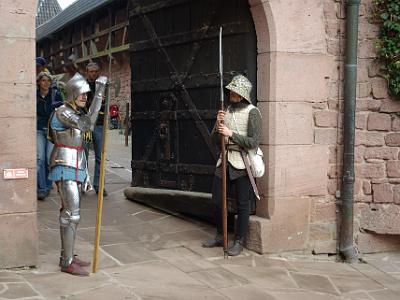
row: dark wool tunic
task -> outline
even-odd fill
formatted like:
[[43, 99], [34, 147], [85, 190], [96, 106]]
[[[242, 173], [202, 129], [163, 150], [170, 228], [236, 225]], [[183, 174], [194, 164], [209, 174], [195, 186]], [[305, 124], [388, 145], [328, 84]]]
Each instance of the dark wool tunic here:
[[[234, 132], [230, 138], [232, 142], [246, 149], [253, 149], [258, 147], [261, 137], [261, 133], [262, 121], [261, 116], [257, 108], [252, 108], [249, 113], [247, 137], [238, 134]], [[235, 169], [228, 161], [227, 166], [227, 172], [229, 175], [230, 180], [234, 180], [238, 178], [243, 176], [247, 176], [247, 173], [246, 169]], [[245, 107], [250, 104], [245, 100], [240, 101], [242, 102], [236, 103], [232, 103], [230, 106], [230, 111], [234, 111]], [[221, 139], [216, 127], [214, 127], [211, 136], [215, 144], [220, 148], [220, 141]], [[215, 175], [221, 178], [221, 166], [216, 168]]]

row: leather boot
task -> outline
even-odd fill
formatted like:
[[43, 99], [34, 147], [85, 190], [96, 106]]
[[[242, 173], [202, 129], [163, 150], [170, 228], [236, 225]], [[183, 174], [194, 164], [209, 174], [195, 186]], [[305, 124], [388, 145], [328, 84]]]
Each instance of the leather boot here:
[[69, 273], [69, 274], [77, 276], [89, 276], [89, 274], [84, 268], [74, 261], [72, 261], [72, 263], [67, 267], [61, 267], [61, 272]]
[[[87, 267], [91, 265], [91, 263], [86, 261], [81, 260], [77, 258], [77, 254], [76, 256], [75, 254], [72, 261], [76, 263], [82, 267]], [[61, 268], [62, 264], [62, 257], [60, 257], [59, 265]]]
[[223, 238], [222, 234], [217, 234], [214, 238], [207, 240], [203, 241], [202, 243], [202, 247], [206, 248], [221, 247], [223, 246]]
[[77, 255], [74, 255], [73, 260], [73, 262], [75, 262], [82, 267], [87, 267], [91, 265], [91, 263], [86, 261], [81, 260], [77, 258]]
[[229, 247], [228, 251], [228, 255], [231, 256], [236, 256], [240, 254], [243, 250], [243, 238], [236, 238], [233, 244]]

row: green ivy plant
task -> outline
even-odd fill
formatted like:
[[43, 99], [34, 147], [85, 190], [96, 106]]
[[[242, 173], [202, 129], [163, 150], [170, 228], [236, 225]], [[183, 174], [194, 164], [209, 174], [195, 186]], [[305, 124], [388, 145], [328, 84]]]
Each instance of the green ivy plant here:
[[388, 82], [390, 93], [394, 96], [400, 96], [400, 0], [375, 0], [375, 6], [378, 19], [381, 24], [380, 36], [378, 44], [379, 49], [378, 53], [380, 58], [384, 64], [382, 69]]

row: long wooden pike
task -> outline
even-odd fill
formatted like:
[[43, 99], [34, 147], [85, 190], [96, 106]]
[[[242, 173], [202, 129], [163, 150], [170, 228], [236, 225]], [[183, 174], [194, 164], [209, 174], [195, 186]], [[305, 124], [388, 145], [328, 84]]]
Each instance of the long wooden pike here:
[[[227, 201], [226, 194], [227, 186], [226, 181], [227, 183], [226, 176], [226, 156], [225, 137], [221, 134], [221, 165], [222, 181], [221, 190], [222, 214], [223, 238], [223, 242], [224, 258], [227, 258], [228, 256], [227, 250], [228, 246], [227, 220]], [[223, 68], [223, 57], [222, 38], [222, 34], [224, 28], [220, 27], [219, 36], [219, 62], [220, 84], [220, 98], [221, 104], [220, 110], [225, 110], [224, 103]]]
[[[99, 259], [100, 240], [101, 230], [102, 217], [103, 201], [103, 197], [105, 181], [106, 154], [107, 145], [108, 141], [108, 122], [109, 109], [110, 97], [109, 84], [108, 82], [107, 90], [105, 107], [104, 114], [104, 120], [102, 136], [102, 149], [101, 153], [100, 174], [99, 182], [98, 199], [97, 211], [96, 224], [95, 236], [94, 249], [92, 271], [94, 273], [96, 273], [98, 269]], [[112, 58], [109, 54], [109, 60], [108, 79], [110, 82], [111, 74], [111, 62]]]

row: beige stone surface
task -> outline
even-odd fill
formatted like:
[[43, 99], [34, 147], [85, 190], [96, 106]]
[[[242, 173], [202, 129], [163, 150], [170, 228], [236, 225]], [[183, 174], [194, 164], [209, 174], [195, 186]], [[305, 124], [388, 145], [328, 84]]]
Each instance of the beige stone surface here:
[[[37, 5], [37, 1], [4, 0], [0, 4], [0, 17], [2, 21], [0, 25], [0, 55], [3, 59], [0, 80], [0, 118], [2, 123], [0, 155], [0, 189], [2, 193], [2, 200], [0, 206], [0, 267], [16, 267], [37, 265], [37, 238], [36, 207], [36, 159], [35, 80], [36, 75], [34, 61], [35, 55], [35, 20]], [[3, 180], [3, 172], [4, 168], [23, 168], [28, 169], [29, 179], [12, 180], [8, 181]], [[14, 298], [19, 296], [15, 289], [22, 291], [30, 288], [23, 286], [15, 287], [9, 286], [8, 292], [1, 295], [7, 298]], [[36, 297], [37, 293], [31, 293], [30, 297]]]
[[398, 160], [389, 160], [387, 163], [387, 173], [388, 177], [400, 177], [400, 161]]
[[390, 133], [386, 135], [385, 138], [386, 145], [396, 147], [400, 146], [400, 133]]
[[36, 217], [36, 213], [27, 213], [25, 214], [12, 214], [0, 215], [0, 250], [1, 248], [0, 257], [0, 268], [6, 268], [28, 266], [34, 266], [37, 264], [38, 246], [38, 238]]
[[5, 11], [9, 13], [16, 14], [36, 14], [37, 2], [36, 0], [28, 0], [24, 1], [20, 0], [15, 1], [13, 0], [3, 0], [0, 7], [2, 11]]
[[0, 155], [1, 159], [0, 164], [1, 168], [25, 168], [34, 169], [36, 166], [36, 120], [33, 118], [11, 118], [1, 118], [3, 129], [0, 135], [2, 142], [2, 147], [0, 147]]
[[[258, 101], [263, 102], [268, 101], [275, 98], [275, 86], [271, 80], [275, 80], [275, 74], [270, 73], [276, 68], [272, 64], [275, 62], [271, 61], [271, 55], [270, 51], [265, 53], [261, 53], [257, 55], [257, 95]], [[258, 106], [261, 104], [259, 102]], [[262, 112], [264, 113], [264, 109]]]
[[334, 254], [338, 252], [337, 250], [338, 244], [337, 240], [331, 240], [321, 241], [315, 240], [317, 241], [312, 242], [312, 252], [319, 255], [322, 254]]
[[250, 0], [250, 8], [255, 26], [257, 34], [257, 52], [260, 54], [268, 52], [272, 49], [276, 49], [276, 37], [275, 26], [272, 15], [272, 11], [268, 5], [262, 5], [261, 0], [257, 0], [253, 1]]
[[396, 235], [386, 235], [370, 233], [357, 233], [357, 244], [360, 252], [365, 253], [372, 253], [386, 251], [398, 251], [400, 248], [400, 241]]
[[392, 160], [396, 160], [399, 156], [399, 150], [398, 148], [390, 147], [369, 147], [365, 149], [364, 156], [365, 159], [377, 159]]
[[328, 146], [324, 145], [318, 145], [306, 146], [295, 145], [291, 146], [263, 146], [262, 149], [267, 154], [268, 172], [267, 176], [268, 184], [260, 187], [261, 192], [268, 195], [269, 198], [292, 197], [314, 195], [325, 195], [327, 186], [328, 158]]
[[34, 84], [36, 81], [36, 76], [34, 59], [35, 47], [35, 41], [32, 39], [25, 39], [10, 37], [0, 37], [0, 43], [2, 46], [0, 49], [0, 57], [14, 57], [19, 59], [13, 59], [11, 63], [3, 65], [3, 69], [0, 75], [0, 82], [5, 83], [28, 84]]
[[276, 73], [276, 81], [272, 80], [270, 84], [275, 84], [276, 93], [274, 98], [270, 98], [270, 101], [282, 101], [287, 102], [291, 101], [306, 102], [316, 102], [327, 99], [328, 93], [328, 80], [332, 75], [332, 66], [335, 64], [331, 57], [325, 55], [315, 54], [308, 55], [293, 53], [284, 53], [279, 52], [271, 54], [272, 65], [277, 69], [271, 71]]
[[380, 110], [382, 112], [390, 113], [392, 112], [396, 112], [400, 111], [400, 102], [396, 101], [393, 99], [384, 99], [380, 101], [383, 103], [382, 104]]
[[[0, 201], [0, 215], [9, 213], [13, 214], [17, 213], [36, 212], [36, 205], [37, 201], [36, 194], [37, 193], [31, 192], [36, 190], [36, 169], [29, 169], [28, 172], [29, 179], [3, 180], [0, 181], [0, 189], [2, 197], [2, 201]], [[3, 177], [3, 174], [0, 174], [1, 178]]]
[[[14, 1], [4, 0], [0, 5], [0, 17], [2, 21], [0, 24], [0, 37], [14, 38], [16, 37], [20, 38], [35, 37], [35, 25], [36, 9], [32, 9], [32, 7], [27, 7], [37, 1], [26, 1], [23, 3], [18, 1]], [[14, 26], [9, 26], [12, 24]]]
[[400, 206], [392, 203], [387, 203], [385, 204], [373, 204], [369, 205], [365, 204], [359, 206], [361, 216], [360, 221], [360, 227], [371, 232], [379, 234], [387, 234], [396, 235], [400, 234]]
[[377, 113], [370, 113], [368, 117], [368, 130], [372, 130], [389, 131], [391, 128], [391, 124], [392, 122], [391, 117], [389, 114]]
[[336, 203], [332, 202], [326, 203], [319, 203], [317, 202], [312, 205], [311, 216], [310, 222], [324, 222], [335, 221], [337, 217], [337, 207]]
[[262, 144], [267, 145], [310, 145], [313, 141], [313, 131], [312, 108], [309, 103], [293, 103], [287, 102], [283, 103], [279, 102], [262, 102], [258, 104], [259, 109], [264, 112], [263, 121], [263, 128], [268, 129], [263, 131], [262, 140]]
[[292, 272], [290, 274], [294, 279], [299, 287], [305, 289], [311, 290], [317, 292], [322, 292], [334, 295], [339, 295], [339, 292], [326, 276], [324, 276], [312, 274]]
[[383, 78], [376, 77], [371, 79], [372, 85], [372, 91], [374, 98], [379, 99], [386, 98], [388, 97], [388, 93], [387, 80]]
[[249, 232], [247, 242], [249, 249], [264, 253], [273, 253], [291, 250], [298, 250], [305, 249], [309, 231], [310, 198], [303, 197], [303, 198], [279, 198], [275, 200], [274, 212], [270, 220], [254, 216], [250, 217]]
[[[394, 266], [399, 259], [393, 254], [387, 259], [381, 258], [386, 264], [371, 261], [359, 268], [334, 261], [333, 257], [304, 255], [300, 252], [275, 254], [270, 256], [257, 254], [247, 249], [238, 257], [223, 258], [222, 248], [201, 248], [201, 241], [215, 234], [213, 226], [183, 216], [171, 215], [125, 199], [121, 185], [122, 179], [115, 174], [123, 171], [118, 169], [107, 173], [107, 184], [110, 194], [105, 200], [103, 213], [110, 221], [123, 211], [135, 218], [124, 217], [124, 222], [103, 226], [102, 234], [108, 232], [101, 245], [99, 271], [86, 279], [59, 272], [58, 262], [59, 252], [59, 232], [57, 227], [58, 203], [55, 191], [43, 202], [39, 202], [40, 262], [37, 269], [26, 270], [0, 271], [0, 297], [16, 299], [113, 299], [232, 299], [295, 300], [299, 299], [322, 300], [361, 300], [360, 295], [380, 294], [384, 295], [398, 291], [398, 279], [393, 278]], [[276, 211], [271, 220], [253, 217], [251, 225], [256, 223], [269, 233], [263, 237], [264, 246], [273, 247], [275, 243], [286, 240], [285, 245], [292, 240], [291, 249], [295, 249], [309, 233], [301, 231], [311, 216], [298, 214], [309, 210], [311, 199], [278, 199]], [[79, 226], [75, 253], [82, 259], [91, 261], [93, 252], [93, 236], [87, 232], [94, 229], [87, 221], [83, 226]], [[85, 214], [82, 219], [94, 219], [96, 198], [94, 193], [87, 193], [81, 201]], [[128, 242], [122, 238], [122, 233], [137, 242]], [[329, 210], [325, 212], [328, 216], [333, 213]], [[285, 231], [289, 226], [291, 231]]]
[[[287, 2], [274, 0], [272, 1], [263, 1], [264, 8], [267, 12], [267, 17], [272, 15], [274, 22], [274, 27], [269, 30], [276, 40], [276, 46], [270, 50], [275, 50], [287, 52], [312, 53], [326, 53], [325, 28], [323, 20], [323, 9], [321, 5], [312, 0], [308, 0], [301, 2]], [[287, 22], [287, 20], [296, 20], [296, 22]]]
[[338, 124], [338, 112], [334, 111], [329, 111], [324, 110], [320, 111], [316, 111], [314, 114], [315, 125], [319, 127], [336, 127]]
[[376, 203], [389, 203], [393, 202], [393, 185], [392, 185], [388, 183], [382, 183], [380, 184], [374, 184], [372, 185], [373, 197], [373, 201]]
[[220, 289], [219, 291], [224, 295], [230, 299], [235, 300], [240, 300], [244, 299], [249, 300], [257, 300], [261, 299], [266, 300], [273, 300], [277, 299], [269, 293], [265, 291], [264, 292], [261, 288], [254, 284], [249, 284], [247, 285], [237, 286], [228, 288]]
[[3, 91], [0, 94], [0, 107], [3, 107], [0, 111], [0, 118], [33, 118], [36, 110], [36, 103], [35, 94], [36, 92], [35, 85], [29, 84], [25, 84], [15, 85], [11, 83], [0, 83], [0, 89]]

